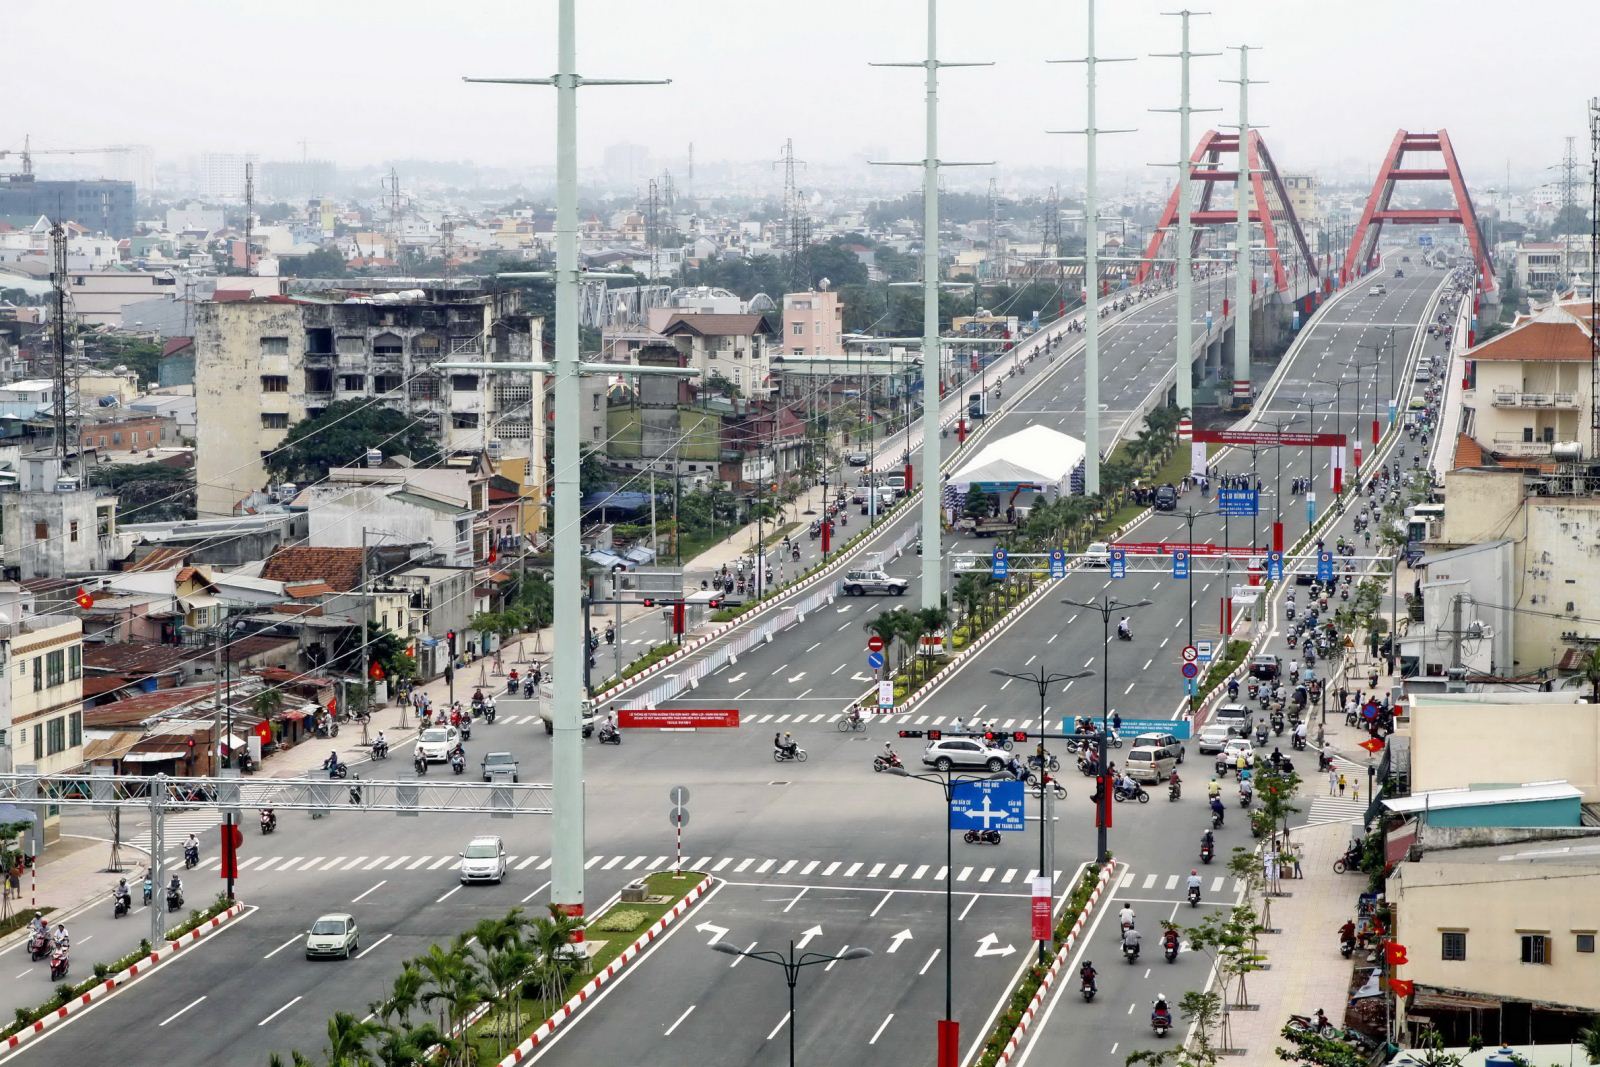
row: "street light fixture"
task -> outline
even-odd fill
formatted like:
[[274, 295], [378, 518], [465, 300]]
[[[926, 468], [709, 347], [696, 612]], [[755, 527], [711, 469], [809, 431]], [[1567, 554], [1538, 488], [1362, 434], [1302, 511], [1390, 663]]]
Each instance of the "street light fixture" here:
[[864, 947], [850, 948], [838, 955], [813, 952], [806, 952], [797, 957], [795, 943], [791, 939], [787, 956], [772, 950], [754, 951], [742, 950], [726, 942], [718, 941], [709, 946], [712, 950], [724, 954], [767, 962], [783, 969], [788, 989], [789, 1001], [788, 1025], [789, 1029], [789, 1063], [791, 1067], [795, 1064], [795, 990], [800, 970], [804, 967], [824, 963], [860, 959], [872, 956], [872, 951]]
[[[1039, 757], [1040, 797], [1039, 874], [1048, 877], [1046, 862], [1046, 834], [1050, 777], [1045, 758], [1044, 734], [1046, 730], [1046, 697], [1050, 686], [1062, 682], [1068, 682], [1091, 676], [1094, 672], [1085, 670], [1071, 673], [1045, 673], [1042, 668], [1034, 672], [1012, 672], [992, 667], [990, 673], [997, 676], [1033, 683], [1039, 695], [1039, 726], [1040, 738], [1035, 754]], [[1041, 966], [1046, 960], [1046, 941], [1040, 940], [1038, 944], [1038, 955]]]
[[1152, 604], [1149, 598], [1134, 602], [1122, 602], [1105, 595], [1100, 600], [1080, 601], [1064, 599], [1063, 604], [1101, 613], [1103, 623], [1102, 686], [1102, 724], [1098, 740], [1097, 773], [1097, 844], [1096, 861], [1104, 864], [1108, 859], [1108, 838], [1105, 812], [1098, 806], [1108, 804], [1107, 747], [1107, 736], [1109, 728], [1109, 665], [1110, 617], [1115, 612], [1137, 609]]
[[939, 1028], [940, 1063], [955, 1062], [946, 1058], [944, 1050], [949, 1049], [952, 1055], [958, 1046], [958, 1028], [953, 1016], [953, 891], [954, 869], [950, 820], [953, 785], [957, 782], [992, 780], [1006, 776], [968, 775], [957, 776], [948, 771], [942, 774], [931, 772], [913, 774], [901, 765], [887, 768], [888, 773], [900, 777], [928, 783], [942, 789], [945, 802], [943, 831], [946, 839], [945, 892], [946, 929], [945, 958], [945, 1012]]
[[[1197, 518], [1218, 516], [1223, 514], [1220, 510], [1208, 511], [1195, 511], [1192, 506], [1179, 516], [1185, 519], [1187, 531], [1186, 551], [1189, 555], [1186, 580], [1188, 599], [1187, 624], [1187, 646], [1194, 647], [1194, 598], [1193, 585], [1194, 563], [1192, 551], [1194, 544], [1194, 523]], [[1188, 694], [1189, 708], [1189, 718], [1193, 721], [1195, 698], [1192, 692]]]

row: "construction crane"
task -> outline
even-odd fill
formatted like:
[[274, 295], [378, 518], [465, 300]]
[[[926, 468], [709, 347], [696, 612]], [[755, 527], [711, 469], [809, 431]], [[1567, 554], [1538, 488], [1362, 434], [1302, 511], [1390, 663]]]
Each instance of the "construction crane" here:
[[138, 146], [124, 144], [93, 148], [81, 148], [31, 149], [31, 135], [25, 137], [24, 146], [20, 149], [0, 149], [0, 159], [12, 155], [19, 155], [22, 162], [21, 176], [33, 177], [33, 157], [37, 155], [50, 154], [75, 155], [80, 154], [124, 154], [134, 151]]

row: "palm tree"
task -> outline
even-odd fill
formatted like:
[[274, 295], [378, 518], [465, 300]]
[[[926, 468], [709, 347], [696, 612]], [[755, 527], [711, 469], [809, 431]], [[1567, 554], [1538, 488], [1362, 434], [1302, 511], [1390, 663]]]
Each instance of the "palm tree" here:
[[962, 606], [964, 618], [970, 620], [977, 616], [987, 596], [987, 587], [990, 581], [987, 575], [968, 573], [962, 575], [952, 588], [952, 595], [956, 602]]
[[[921, 649], [922, 639], [946, 627], [950, 621], [950, 610], [942, 602], [940, 606], [922, 608], [913, 613], [907, 613], [913, 621], [915, 629], [916, 648]], [[929, 665], [925, 661], [925, 667]]]
[[548, 917], [535, 918], [529, 926], [529, 944], [535, 956], [541, 998], [547, 1010], [553, 1010], [559, 1003], [574, 965], [568, 952], [576, 933], [583, 925], [582, 920], [569, 915], [558, 905], [550, 904]]
[[1591, 1026], [1580, 1029], [1577, 1033], [1577, 1041], [1584, 1053], [1587, 1061], [1591, 1065], [1600, 1064], [1600, 1025], [1595, 1021], [1591, 1021]]
[[374, 1061], [365, 1046], [369, 1039], [382, 1033], [383, 1029], [380, 1023], [358, 1021], [351, 1013], [336, 1011], [327, 1024], [329, 1040], [328, 1055], [329, 1062], [347, 1064], [351, 1067], [372, 1067]]
[[269, 719], [281, 709], [284, 702], [283, 694], [278, 688], [270, 686], [259, 691], [251, 698], [250, 703], [251, 710], [263, 720]]
[[442, 1032], [448, 1032], [450, 1028], [446, 1019], [446, 1005], [451, 987], [456, 975], [465, 970], [467, 965], [461, 954], [442, 948], [437, 944], [432, 944], [426, 953], [413, 961], [423, 978], [419, 986], [418, 1004], [431, 1011], [436, 1005], [439, 1009], [438, 1026]]

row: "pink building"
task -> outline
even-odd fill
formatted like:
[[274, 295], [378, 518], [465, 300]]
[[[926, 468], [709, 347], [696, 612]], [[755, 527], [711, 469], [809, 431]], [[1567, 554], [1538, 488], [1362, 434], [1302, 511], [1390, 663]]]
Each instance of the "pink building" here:
[[843, 306], [838, 293], [831, 291], [809, 291], [811, 292], [785, 294], [783, 301], [783, 320], [781, 353], [785, 355], [843, 355]]

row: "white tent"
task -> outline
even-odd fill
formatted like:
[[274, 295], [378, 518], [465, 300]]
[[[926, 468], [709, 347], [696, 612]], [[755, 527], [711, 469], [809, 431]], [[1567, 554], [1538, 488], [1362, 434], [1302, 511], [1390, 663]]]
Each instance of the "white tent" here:
[[1000, 439], [986, 446], [961, 468], [948, 477], [947, 489], [964, 496], [975, 485], [986, 492], [1012, 491], [1018, 489], [1042, 491], [1054, 496], [1071, 492], [1072, 472], [1085, 460], [1086, 450], [1083, 441], [1045, 426], [1034, 425]]

